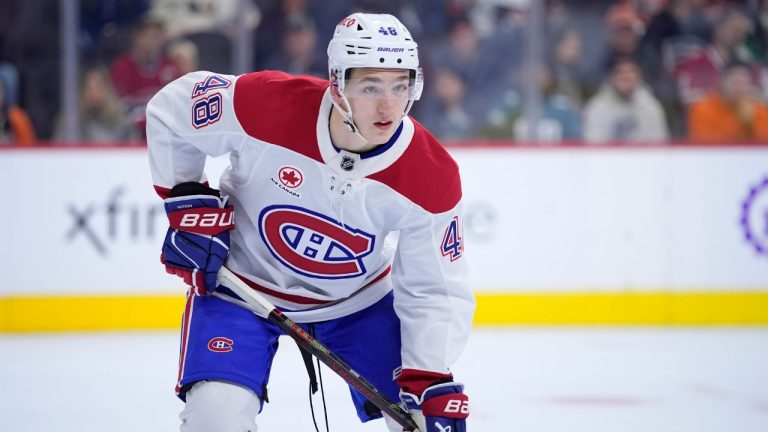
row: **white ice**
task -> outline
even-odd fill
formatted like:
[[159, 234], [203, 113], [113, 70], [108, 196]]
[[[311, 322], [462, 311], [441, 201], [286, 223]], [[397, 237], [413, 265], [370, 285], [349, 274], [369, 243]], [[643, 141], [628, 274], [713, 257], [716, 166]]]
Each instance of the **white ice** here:
[[[461, 361], [454, 367], [455, 376], [466, 384], [472, 407], [468, 428], [469, 432], [768, 432], [768, 328], [511, 328], [475, 330]], [[49, 334], [0, 335], [0, 432], [146, 432], [178, 430], [178, 413], [183, 404], [173, 395], [177, 363], [177, 334], [169, 332], [144, 333]], [[271, 401], [259, 418], [259, 432], [314, 432], [309, 409], [306, 373], [295, 343], [283, 337], [275, 362], [269, 388]], [[322, 369], [331, 432], [386, 431], [381, 420], [362, 425], [356, 420], [345, 385], [326, 368]], [[314, 399], [318, 422], [322, 422], [322, 403], [318, 392]]]

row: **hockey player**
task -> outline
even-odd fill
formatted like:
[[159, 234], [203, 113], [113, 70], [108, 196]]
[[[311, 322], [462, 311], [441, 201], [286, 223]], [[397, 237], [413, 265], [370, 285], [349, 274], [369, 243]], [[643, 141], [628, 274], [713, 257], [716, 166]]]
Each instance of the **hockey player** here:
[[[181, 431], [212, 432], [256, 431], [255, 419], [267, 400], [267, 382], [281, 330], [246, 310], [207, 293], [234, 295], [226, 286], [216, 284], [216, 275], [223, 263], [392, 399], [402, 401], [424, 432], [463, 432], [470, 407], [462, 384], [455, 382], [449, 368], [467, 341], [475, 302], [467, 284], [461, 224], [461, 187], [457, 165], [434, 137], [406, 114], [423, 89], [417, 46], [402, 23], [392, 15], [354, 14], [339, 22], [328, 48], [330, 81], [269, 71], [232, 76], [206, 72], [191, 73], [167, 85], [149, 102], [147, 132], [151, 169], [156, 190], [164, 198], [170, 224], [160, 256], [168, 272], [181, 276], [190, 286], [183, 320], [177, 393], [187, 403], [181, 415]], [[205, 157], [229, 153], [231, 164], [220, 180], [220, 192], [209, 187], [203, 173]], [[364, 422], [383, 415], [359, 393], [350, 389], [359, 418]], [[403, 430], [390, 418], [385, 419], [390, 432]]]

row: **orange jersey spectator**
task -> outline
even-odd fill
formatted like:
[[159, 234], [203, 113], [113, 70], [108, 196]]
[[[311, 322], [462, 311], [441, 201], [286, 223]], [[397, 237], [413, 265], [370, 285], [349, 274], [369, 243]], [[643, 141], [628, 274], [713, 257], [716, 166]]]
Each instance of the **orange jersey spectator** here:
[[750, 97], [753, 91], [751, 70], [748, 65], [737, 63], [728, 67], [724, 70], [718, 91], [713, 91], [704, 99], [692, 105], [689, 111], [689, 132], [688, 137], [692, 140], [702, 142], [729, 142], [762, 141], [768, 142], [768, 107], [760, 102]]
[[4, 143], [12, 143], [19, 146], [28, 146], [32, 144], [36, 141], [36, 135], [34, 127], [27, 113], [21, 108], [15, 105], [10, 104], [5, 97], [5, 83], [0, 81], [0, 146]]

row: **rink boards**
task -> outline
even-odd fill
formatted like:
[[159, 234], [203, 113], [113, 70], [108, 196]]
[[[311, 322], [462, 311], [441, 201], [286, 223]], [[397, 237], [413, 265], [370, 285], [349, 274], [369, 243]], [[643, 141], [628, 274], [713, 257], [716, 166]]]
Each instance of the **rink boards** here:
[[[478, 298], [477, 325], [532, 324], [768, 324], [768, 147], [748, 146], [716, 147], [608, 147], [602, 148], [565, 147], [467, 148], [451, 150], [462, 171], [465, 209], [463, 232], [472, 285]], [[178, 327], [183, 298], [179, 280], [165, 274], [159, 262], [159, 248], [167, 224], [161, 203], [152, 188], [145, 148], [0, 150], [0, 180], [8, 187], [0, 217], [0, 331], [162, 328]], [[213, 184], [226, 165], [226, 157], [210, 161], [207, 171]]]

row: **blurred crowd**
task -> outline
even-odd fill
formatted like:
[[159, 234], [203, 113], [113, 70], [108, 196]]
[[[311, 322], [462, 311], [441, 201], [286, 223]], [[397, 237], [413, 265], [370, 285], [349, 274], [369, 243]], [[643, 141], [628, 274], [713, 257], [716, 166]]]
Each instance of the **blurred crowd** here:
[[[192, 70], [234, 73], [236, 38], [248, 35], [247, 53], [253, 70], [272, 69], [327, 78], [326, 46], [339, 19], [353, 10], [396, 14], [420, 44], [420, 57], [425, 73], [425, 93], [411, 114], [450, 146], [495, 140], [549, 143], [736, 143], [768, 141], [768, 0], [550, 0], [543, 2], [541, 20], [533, 22], [529, 0], [234, 0], [80, 0], [78, 43], [81, 79], [75, 85], [79, 96], [78, 125], [81, 141], [123, 143], [144, 139], [144, 109], [149, 98], [163, 85]], [[0, 145], [62, 144], [60, 18], [58, 0], [0, 0]]]

